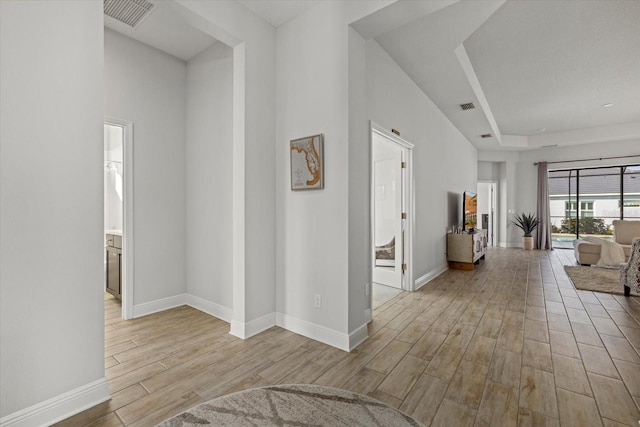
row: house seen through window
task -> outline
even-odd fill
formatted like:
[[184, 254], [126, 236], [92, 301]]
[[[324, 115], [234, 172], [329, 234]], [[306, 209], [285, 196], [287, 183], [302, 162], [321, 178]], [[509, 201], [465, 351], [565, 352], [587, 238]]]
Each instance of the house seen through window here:
[[628, 165], [612, 167], [557, 170], [549, 172], [549, 185], [552, 238], [553, 248], [573, 248], [573, 240], [586, 235], [592, 235], [609, 240], [613, 240], [613, 219], [640, 219], [640, 165]]

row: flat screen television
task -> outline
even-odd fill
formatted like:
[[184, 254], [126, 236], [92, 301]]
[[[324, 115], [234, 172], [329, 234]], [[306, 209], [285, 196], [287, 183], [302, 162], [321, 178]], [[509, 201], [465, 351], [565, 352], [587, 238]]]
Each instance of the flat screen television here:
[[469, 191], [465, 191], [463, 197], [463, 210], [464, 230], [473, 232], [476, 227], [477, 229], [477, 193]]

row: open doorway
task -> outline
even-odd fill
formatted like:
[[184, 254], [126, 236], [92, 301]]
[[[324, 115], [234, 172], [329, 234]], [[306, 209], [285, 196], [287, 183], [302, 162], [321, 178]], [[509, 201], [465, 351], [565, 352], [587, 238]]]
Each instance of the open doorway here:
[[126, 320], [133, 317], [132, 287], [133, 283], [133, 240], [132, 217], [133, 210], [132, 161], [132, 123], [121, 119], [107, 118], [104, 123], [104, 235], [105, 249], [104, 253], [105, 271], [105, 298], [114, 298], [114, 304], [121, 303], [121, 317]]
[[478, 206], [478, 221], [477, 228], [487, 230], [488, 246], [494, 246], [495, 244], [496, 200], [496, 182], [480, 182], [477, 184]]
[[403, 290], [411, 290], [410, 256], [412, 245], [411, 220], [412, 207], [411, 198], [411, 151], [413, 145], [372, 123], [371, 127], [372, 161], [371, 167], [372, 175], [371, 207], [372, 215], [372, 310]]

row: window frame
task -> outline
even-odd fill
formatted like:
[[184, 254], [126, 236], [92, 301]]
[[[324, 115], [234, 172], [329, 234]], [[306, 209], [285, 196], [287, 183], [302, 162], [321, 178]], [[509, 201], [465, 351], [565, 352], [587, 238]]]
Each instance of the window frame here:
[[[634, 193], [627, 194], [630, 203], [636, 203], [630, 207], [625, 200], [625, 178], [628, 168], [633, 168], [633, 175], [636, 169], [640, 169], [640, 165], [636, 164], [605, 166], [578, 168], [562, 168], [551, 170], [549, 172], [548, 180], [557, 179], [567, 179], [567, 192], [564, 209], [564, 219], [576, 219], [575, 236], [577, 240], [580, 236], [580, 218], [594, 217], [596, 204], [593, 195], [584, 195], [581, 198], [580, 189], [580, 184], [581, 178], [588, 178], [596, 176], [619, 176], [618, 213], [618, 217], [608, 216], [604, 218], [624, 219], [625, 208], [631, 208], [640, 207], [640, 197]], [[601, 175], [590, 173], [580, 173], [588, 171], [597, 171], [598, 169], [607, 170], [617, 169], [616, 173], [604, 173]], [[554, 177], [551, 175], [555, 172], [562, 176]], [[558, 215], [553, 218], [560, 218]], [[571, 180], [575, 180], [574, 184]]]

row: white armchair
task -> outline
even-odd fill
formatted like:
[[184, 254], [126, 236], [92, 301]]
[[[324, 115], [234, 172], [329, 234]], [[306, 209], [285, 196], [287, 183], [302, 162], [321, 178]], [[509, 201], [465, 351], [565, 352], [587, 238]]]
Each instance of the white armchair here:
[[620, 281], [624, 288], [624, 295], [629, 297], [632, 286], [636, 291], [640, 292], [640, 237], [635, 237], [632, 242], [630, 256], [628, 262], [620, 265]]

